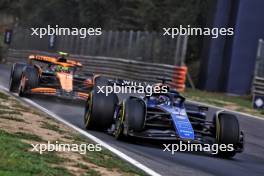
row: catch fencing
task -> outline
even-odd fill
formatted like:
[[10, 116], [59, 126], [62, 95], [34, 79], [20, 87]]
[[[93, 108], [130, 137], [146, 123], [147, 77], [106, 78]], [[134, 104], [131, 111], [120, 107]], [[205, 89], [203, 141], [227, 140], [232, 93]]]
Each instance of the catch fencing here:
[[73, 35], [55, 36], [57, 37], [46, 35], [41, 38], [36, 35], [31, 35], [32, 31], [28, 28], [15, 28], [13, 31], [12, 41], [10, 48], [14, 49], [47, 51], [50, 52], [62, 51], [77, 55], [100, 56], [116, 58], [120, 58], [153, 63], [158, 63], [176, 65], [184, 65], [188, 36], [176, 36], [173, 40], [171, 37], [163, 36], [163, 33], [144, 31], [102, 31], [102, 35], [87, 36], [86, 38], [79, 38], [82, 36]]
[[260, 38], [258, 46], [256, 62], [255, 67], [254, 80], [253, 78], [252, 92], [253, 94], [257, 94], [264, 95], [264, 41], [261, 39]]
[[161, 77], [172, 80], [171, 85], [175, 87], [180, 91], [183, 91], [185, 87], [185, 82], [187, 71], [186, 65], [184, 65], [188, 36], [178, 36], [173, 39], [169, 37], [165, 37], [161, 33], [144, 31], [103, 31], [101, 36], [88, 36], [85, 38], [80, 38], [80, 36], [58, 36], [54, 37], [46, 35], [41, 38], [35, 35], [31, 35], [32, 30], [24, 28], [15, 28], [13, 31], [12, 39], [7, 56], [7, 62], [18, 62], [25, 61], [30, 54], [38, 54], [56, 56], [56, 51], [62, 51], [70, 53], [71, 57], [76, 59], [83, 63], [84, 67], [83, 71], [84, 75], [96, 74], [100, 74], [115, 78], [127, 79], [137, 81], [154, 83], [158, 81], [157, 78]]

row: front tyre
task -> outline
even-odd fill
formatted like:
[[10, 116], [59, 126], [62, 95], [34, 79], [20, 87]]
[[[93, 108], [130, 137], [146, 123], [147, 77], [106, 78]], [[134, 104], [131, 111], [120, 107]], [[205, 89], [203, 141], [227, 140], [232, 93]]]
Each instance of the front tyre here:
[[220, 144], [233, 145], [234, 150], [232, 151], [219, 151], [217, 155], [220, 157], [226, 158], [230, 158], [234, 156], [235, 156], [236, 152], [235, 150], [238, 143], [239, 143], [240, 131], [239, 123], [237, 117], [231, 114], [224, 113], [220, 113], [215, 119], [215, 121], [216, 129], [215, 127], [216, 133], [216, 141], [220, 146]]
[[29, 66], [27, 67], [25, 67], [22, 73], [22, 75], [20, 81], [19, 92], [19, 96], [25, 96], [27, 92], [34, 88], [38, 87], [39, 83], [39, 75], [38, 71], [35, 67]]
[[116, 125], [116, 130], [114, 134], [115, 138], [119, 140], [124, 138], [124, 135], [128, 135], [131, 132], [140, 132], [144, 130], [146, 114], [146, 106], [143, 100], [133, 97], [131, 97], [124, 101], [119, 111], [118, 117], [116, 120], [115, 127]]
[[131, 131], [139, 132], [143, 130], [144, 128], [146, 112], [146, 109], [144, 101], [140, 99], [136, 98], [130, 98], [126, 101], [125, 106], [125, 122], [126, 120], [128, 130]]
[[13, 65], [11, 69], [9, 83], [9, 91], [12, 92], [18, 92], [19, 87], [20, 83], [21, 76], [24, 68], [26, 65], [27, 64], [20, 63], [17, 63], [13, 64]]

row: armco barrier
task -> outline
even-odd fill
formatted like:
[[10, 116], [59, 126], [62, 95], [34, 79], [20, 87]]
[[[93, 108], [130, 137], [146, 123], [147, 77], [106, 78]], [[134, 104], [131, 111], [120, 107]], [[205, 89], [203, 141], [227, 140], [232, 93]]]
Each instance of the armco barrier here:
[[263, 109], [264, 107], [264, 78], [262, 77], [255, 76], [253, 81], [252, 90], [252, 96], [253, 94], [252, 98], [253, 98], [252, 100], [253, 108], [259, 109]]
[[[163, 77], [172, 80], [170, 84], [174, 87], [179, 91], [184, 91], [185, 87], [185, 81], [187, 70], [187, 66], [176, 66], [163, 64], [151, 63], [144, 62], [124, 59], [107, 57], [95, 56], [71, 55], [71, 57], [81, 62], [84, 67], [82, 71], [83, 76], [84, 75], [99, 74], [114, 78], [126, 79], [135, 81], [155, 83], [158, 82], [157, 77]], [[57, 54], [48, 52], [28, 50], [18, 50], [10, 49], [7, 55], [6, 60], [11, 63], [18, 62], [25, 62], [30, 54], [36, 54], [52, 56], [56, 56]]]
[[253, 95], [255, 94], [264, 96], [264, 78], [262, 77], [255, 76], [254, 79], [253, 83], [253, 87], [252, 91]]

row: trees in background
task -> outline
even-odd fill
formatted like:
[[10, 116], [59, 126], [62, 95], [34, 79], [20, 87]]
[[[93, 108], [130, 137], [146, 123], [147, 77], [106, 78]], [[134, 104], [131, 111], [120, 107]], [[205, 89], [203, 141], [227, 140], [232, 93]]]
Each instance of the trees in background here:
[[204, 25], [206, 14], [206, 9], [208, 9], [208, 0], [184, 0], [186, 1], [178, 0], [66, 0], [17, 0], [0, 0], [0, 10], [13, 15], [17, 17], [20, 24], [27, 26], [32, 25], [44, 26], [48, 24], [54, 25], [56, 24], [64, 26], [85, 26], [102, 27], [106, 29], [153, 30], [157, 31], [161, 29], [165, 26], [174, 26], [191, 24], [192, 25]]
[[[180, 25], [185, 25], [189, 24], [198, 27], [202, 27], [206, 24], [207, 9], [209, 9], [209, 0], [36, 0], [0, 0], [0, 12], [11, 14], [15, 16], [19, 25], [26, 26], [37, 26], [58, 25], [64, 27], [101, 27], [106, 30], [138, 30], [161, 31], [163, 27], [176, 27]], [[187, 61], [197, 60], [199, 57], [202, 45], [202, 37], [196, 37], [190, 37], [187, 56], [188, 60]]]

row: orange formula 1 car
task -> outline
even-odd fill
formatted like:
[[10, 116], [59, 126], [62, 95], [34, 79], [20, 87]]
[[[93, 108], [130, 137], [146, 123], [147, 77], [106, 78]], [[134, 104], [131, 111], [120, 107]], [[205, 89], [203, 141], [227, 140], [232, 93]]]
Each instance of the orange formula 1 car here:
[[60, 52], [60, 55], [57, 57], [53, 57], [38, 55], [30, 55], [27, 64], [21, 63], [15, 63], [11, 69], [9, 89], [12, 92], [17, 92], [21, 96], [36, 94], [52, 95], [68, 99], [77, 99], [86, 100], [88, 97], [88, 93], [93, 86], [93, 78], [87, 79], [79, 76], [77, 73], [82, 68], [82, 63], [72, 60], [65, 59], [69, 54]]

